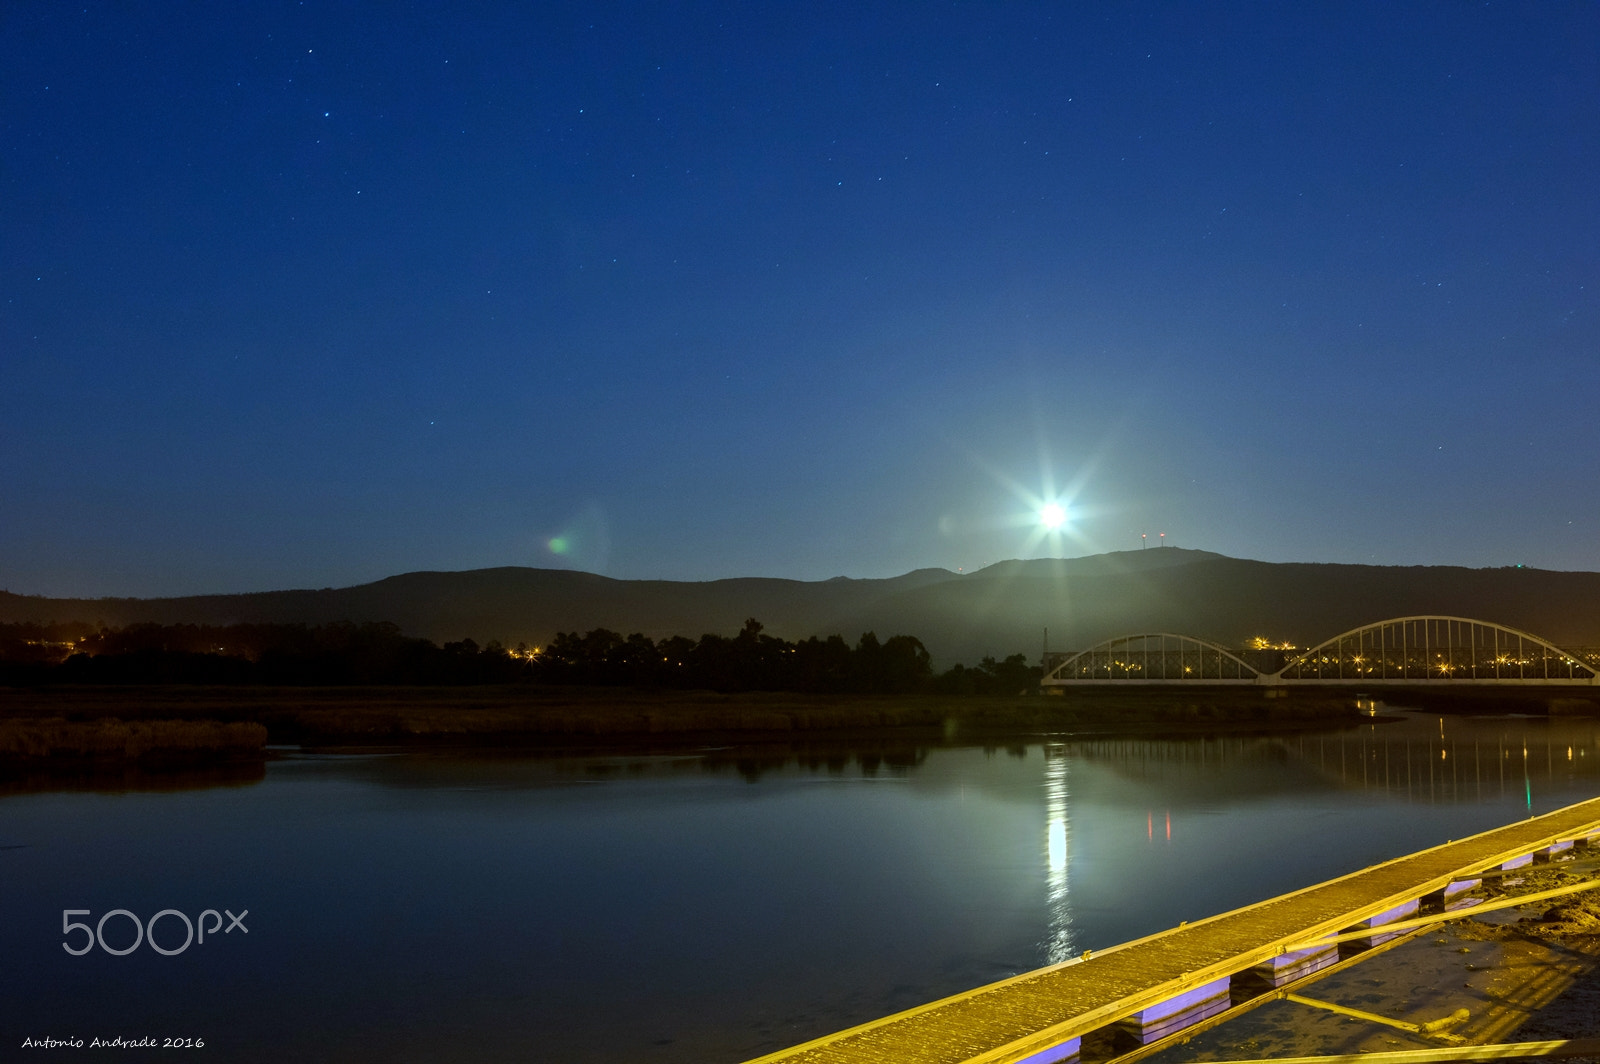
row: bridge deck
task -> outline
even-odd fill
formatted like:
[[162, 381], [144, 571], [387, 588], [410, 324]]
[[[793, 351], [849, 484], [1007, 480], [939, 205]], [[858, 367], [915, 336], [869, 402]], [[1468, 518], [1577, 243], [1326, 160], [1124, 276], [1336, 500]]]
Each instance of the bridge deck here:
[[1371, 867], [1331, 881], [1074, 960], [985, 986], [760, 1058], [750, 1064], [1000, 1064], [1057, 1059], [1051, 1048], [1269, 959], [1313, 939], [1343, 930], [1485, 869], [1494, 868], [1559, 841], [1585, 837], [1600, 827], [1600, 798]]

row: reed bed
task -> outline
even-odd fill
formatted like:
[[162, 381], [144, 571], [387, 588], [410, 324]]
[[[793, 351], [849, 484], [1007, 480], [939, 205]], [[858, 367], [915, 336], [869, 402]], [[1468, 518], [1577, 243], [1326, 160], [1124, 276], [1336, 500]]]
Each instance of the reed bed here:
[[261, 753], [266, 745], [269, 730], [261, 724], [252, 722], [221, 722], [210, 720], [124, 720], [109, 718], [87, 721], [73, 721], [58, 717], [41, 719], [0, 719], [0, 758], [19, 760], [82, 758], [129, 760], [164, 756], [197, 757], [232, 756]]
[[[0, 720], [33, 721], [24, 729], [32, 749], [46, 743], [39, 720], [52, 717], [57, 730], [70, 723], [88, 727], [82, 738], [60, 743], [63, 751], [100, 742], [113, 749], [121, 732], [100, 718], [174, 729], [175, 738], [191, 726], [196, 750], [214, 742], [221, 749], [256, 740], [213, 730], [238, 723], [257, 726], [274, 742], [324, 741], [457, 740], [478, 736], [593, 737], [725, 735], [735, 733], [776, 738], [796, 734], [898, 730], [970, 736], [992, 733], [1118, 729], [1305, 725], [1351, 719], [1354, 700], [1307, 696], [1268, 700], [1255, 690], [1219, 690], [1177, 696], [1151, 692], [1073, 692], [1070, 696], [838, 695], [698, 692], [508, 685], [495, 687], [376, 688], [124, 687], [37, 688], [0, 691]], [[94, 728], [107, 728], [104, 738], [93, 741]], [[0, 738], [0, 755], [11, 748]]]

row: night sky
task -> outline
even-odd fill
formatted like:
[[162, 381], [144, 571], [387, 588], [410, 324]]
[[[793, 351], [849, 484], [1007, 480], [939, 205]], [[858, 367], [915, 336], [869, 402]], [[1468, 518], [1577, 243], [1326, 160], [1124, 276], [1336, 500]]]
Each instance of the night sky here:
[[[524, 565], [579, 568], [625, 578], [868, 577], [1158, 543], [1267, 560], [1600, 569], [1600, 4], [747, 4], [5, 3], [0, 9], [0, 587], [49, 595], [156, 595], [349, 585], [409, 570]], [[1036, 511], [1057, 500], [1070, 512], [1062, 530], [1044, 535]]]

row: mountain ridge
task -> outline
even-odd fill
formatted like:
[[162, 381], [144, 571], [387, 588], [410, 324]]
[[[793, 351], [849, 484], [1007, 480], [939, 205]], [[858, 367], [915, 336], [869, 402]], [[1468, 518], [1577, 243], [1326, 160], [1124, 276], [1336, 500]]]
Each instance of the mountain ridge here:
[[1342, 563], [1270, 563], [1169, 546], [1062, 559], [1009, 560], [967, 574], [927, 567], [889, 578], [835, 578], [811, 582], [777, 577], [731, 577], [711, 581], [625, 580], [581, 571], [510, 566], [461, 571], [417, 570], [346, 588], [153, 598], [60, 599], [0, 592], [0, 622], [83, 622], [118, 627], [136, 623], [178, 624], [392, 622], [410, 634], [441, 641], [464, 638], [541, 645], [557, 632], [604, 627], [651, 636], [734, 634], [748, 617], [757, 617], [772, 634], [791, 640], [839, 633], [852, 641], [863, 632], [917, 635], [940, 665], [1023, 652], [1034, 658], [1047, 635], [1051, 649], [1080, 649], [1113, 635], [1170, 630], [1236, 645], [1257, 635], [1309, 645], [1369, 622], [1419, 613], [1464, 616], [1519, 628], [1562, 645], [1600, 645], [1600, 573], [1511, 568], [1473, 569], [1456, 566], [1376, 566]]

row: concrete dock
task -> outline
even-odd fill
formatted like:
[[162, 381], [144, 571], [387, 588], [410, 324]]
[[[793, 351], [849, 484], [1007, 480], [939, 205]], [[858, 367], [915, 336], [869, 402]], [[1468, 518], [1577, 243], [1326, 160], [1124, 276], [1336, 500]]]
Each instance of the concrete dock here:
[[1052, 1064], [1077, 1058], [1082, 1037], [1110, 1028], [1134, 1044], [1199, 1021], [1226, 1007], [1231, 982], [1289, 952], [1314, 951], [1313, 940], [1402, 918], [1426, 899], [1443, 897], [1452, 886], [1555, 855], [1575, 845], [1600, 844], [1600, 799], [1594, 799], [1368, 868], [1334, 880], [924, 1005], [750, 1061], [754, 1064]]

